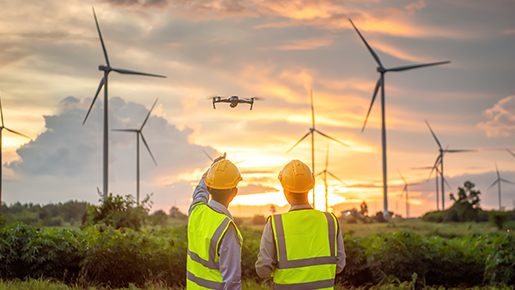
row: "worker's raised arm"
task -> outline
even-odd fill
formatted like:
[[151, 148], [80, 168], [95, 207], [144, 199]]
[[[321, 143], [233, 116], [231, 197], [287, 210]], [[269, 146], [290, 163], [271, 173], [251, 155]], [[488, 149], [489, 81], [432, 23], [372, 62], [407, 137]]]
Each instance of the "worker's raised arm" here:
[[[209, 200], [209, 193], [207, 189], [207, 187], [205, 183], [205, 177], [209, 168], [203, 175], [200, 180], [193, 193], [192, 200], [192, 202], [188, 211], [188, 215], [190, 214], [192, 209], [193, 209], [194, 205], [200, 202], [203, 202], [207, 204]], [[226, 157], [226, 153], [224, 153], [224, 155], [216, 158], [211, 165], [212, 165]]]

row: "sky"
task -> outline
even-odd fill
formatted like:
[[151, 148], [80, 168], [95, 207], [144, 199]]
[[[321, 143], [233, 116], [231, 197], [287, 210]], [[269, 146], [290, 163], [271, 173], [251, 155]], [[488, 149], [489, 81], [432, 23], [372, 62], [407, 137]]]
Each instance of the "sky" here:
[[[2, 131], [2, 201], [9, 204], [19, 201], [43, 204], [76, 200], [98, 203], [102, 186], [102, 98], [96, 101], [86, 123], [82, 123], [103, 74], [97, 67], [105, 63], [92, 12], [94, 6], [112, 67], [168, 76], [164, 79], [111, 73], [109, 77], [109, 129], [139, 129], [155, 99], [157, 104], [142, 132], [157, 162], [157, 167], [143, 145], [141, 149], [141, 195], [152, 194], [152, 211], [176, 206], [186, 213], [194, 187], [211, 163], [205, 153], [213, 158], [227, 151], [227, 158], [236, 162], [243, 176], [239, 193], [229, 208], [237, 216], [268, 215], [272, 203], [282, 212], [288, 209], [276, 174], [292, 159], [299, 159], [311, 166], [311, 145], [308, 138], [286, 153], [311, 127], [310, 91], [313, 91], [316, 129], [349, 145], [345, 147], [320, 135], [315, 136], [315, 174], [323, 170], [328, 151], [328, 170], [344, 182], [328, 177], [329, 205], [334, 212], [352, 208], [366, 200], [371, 212], [383, 211], [380, 97], [373, 105], [365, 130], [361, 131], [378, 76], [374, 59], [347, 19], [352, 20], [386, 67], [450, 60], [450, 64], [400, 72], [389, 72], [385, 76], [388, 191], [389, 210], [405, 216], [404, 184], [398, 172], [408, 181], [410, 216], [419, 216], [436, 208], [435, 181], [423, 167], [432, 166], [438, 156], [438, 147], [426, 124], [426, 119], [445, 149], [478, 149], [474, 153], [447, 153], [444, 158], [446, 208], [452, 205], [448, 195], [469, 179], [481, 192], [481, 206], [486, 209], [498, 208], [498, 186], [488, 188], [497, 178], [496, 163], [502, 178], [515, 182], [515, 158], [505, 149], [515, 150], [515, 0], [447, 0], [423, 1], [341, 0], [297, 1], [235, 0], [105, 0], [87, 1], [27, 0], [21, 5], [14, 1], [0, 0], [0, 89], [5, 127], [27, 135], [31, 139]], [[136, 135], [110, 131], [109, 188], [114, 195], [136, 194]], [[244, 103], [232, 109], [226, 104], [219, 104], [214, 110], [209, 96], [260, 97], [251, 110]], [[503, 182], [501, 201], [507, 210], [515, 206], [515, 185]], [[324, 182], [318, 175], [315, 188], [317, 209], [324, 209]]]

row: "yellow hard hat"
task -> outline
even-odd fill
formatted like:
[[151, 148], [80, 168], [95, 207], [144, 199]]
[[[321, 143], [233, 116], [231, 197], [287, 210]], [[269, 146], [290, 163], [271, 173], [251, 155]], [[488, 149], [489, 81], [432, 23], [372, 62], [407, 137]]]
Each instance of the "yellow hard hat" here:
[[241, 175], [238, 169], [231, 161], [226, 159], [222, 159], [211, 166], [205, 177], [205, 182], [208, 187], [216, 189], [226, 189], [235, 188], [242, 179]]
[[295, 193], [302, 193], [307, 192], [313, 188], [314, 184], [314, 177], [308, 166], [304, 163], [298, 160], [293, 160], [286, 164], [283, 168], [279, 173], [278, 178], [281, 183], [284, 190]]

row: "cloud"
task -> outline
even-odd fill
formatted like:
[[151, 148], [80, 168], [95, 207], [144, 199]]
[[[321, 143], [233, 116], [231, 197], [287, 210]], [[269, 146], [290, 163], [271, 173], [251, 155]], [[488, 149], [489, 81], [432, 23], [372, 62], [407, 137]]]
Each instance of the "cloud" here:
[[508, 96], [500, 101], [491, 108], [484, 111], [484, 115], [489, 119], [485, 121], [478, 123], [478, 127], [486, 131], [487, 137], [493, 137], [502, 136], [506, 137], [510, 136], [515, 130], [515, 96]]
[[286, 44], [278, 47], [273, 48], [275, 49], [280, 50], [309, 50], [316, 49], [320, 47], [329, 46], [332, 44], [332, 39], [322, 38], [311, 38], [307, 39], [304, 39], [291, 41], [290, 44]]
[[[78, 99], [73, 97], [67, 97], [59, 103], [59, 111], [54, 115], [44, 116], [46, 130], [34, 140], [22, 146], [16, 151], [20, 158], [4, 165], [13, 171], [16, 178], [23, 179], [27, 184], [18, 186], [26, 188], [37, 185], [38, 191], [44, 193], [46, 199], [78, 199], [81, 193], [90, 195], [97, 187], [101, 187], [102, 167], [103, 123], [102, 119], [103, 105], [99, 100], [95, 105], [84, 126], [82, 122], [91, 102], [91, 98]], [[154, 192], [156, 200], [160, 200], [177, 186], [181, 189], [188, 188], [177, 175], [187, 172], [194, 172], [199, 169], [207, 168], [210, 162], [204, 155], [203, 150], [214, 156], [217, 152], [211, 147], [194, 144], [189, 140], [193, 130], [187, 127], [179, 129], [162, 117], [151, 115], [142, 131], [159, 166], [155, 166], [143, 143], [141, 143], [140, 150], [142, 192]], [[109, 132], [109, 169], [110, 191], [116, 194], [134, 194], [136, 174], [136, 135], [119, 132]], [[126, 101], [119, 97], [111, 97], [109, 103], [109, 120], [110, 128], [129, 129], [138, 129], [149, 111], [144, 105]], [[191, 190], [181, 196], [182, 203], [191, 196]], [[73, 184], [73, 188], [60, 187], [56, 184]]]
[[265, 186], [261, 184], [248, 184], [247, 186], [239, 187], [238, 188], [238, 195], [244, 195], [260, 193], [272, 192], [276, 192], [277, 190], [276, 188], [268, 186]]

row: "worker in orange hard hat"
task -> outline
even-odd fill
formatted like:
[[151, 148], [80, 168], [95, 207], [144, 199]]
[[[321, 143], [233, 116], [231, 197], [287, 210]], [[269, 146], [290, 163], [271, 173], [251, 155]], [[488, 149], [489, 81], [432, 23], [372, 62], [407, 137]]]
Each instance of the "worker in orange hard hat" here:
[[187, 289], [241, 289], [241, 253], [242, 237], [233, 220], [232, 216], [228, 210], [228, 206], [238, 192], [237, 185], [243, 179], [237, 167], [230, 161], [225, 159], [225, 155], [216, 158], [210, 168], [202, 177], [193, 194], [193, 200], [189, 209], [188, 228], [187, 285]]
[[282, 185], [284, 194], [291, 207], [288, 212], [271, 216], [266, 224], [262, 237], [257, 261], [255, 265], [257, 274], [263, 278], [272, 275], [275, 284], [274, 289], [333, 289], [335, 276], [343, 270], [345, 263], [345, 256], [344, 245], [339, 223], [334, 214], [313, 209], [308, 200], [308, 193], [314, 186], [314, 177], [308, 166], [299, 160], [291, 160], [279, 173], [278, 178]]

